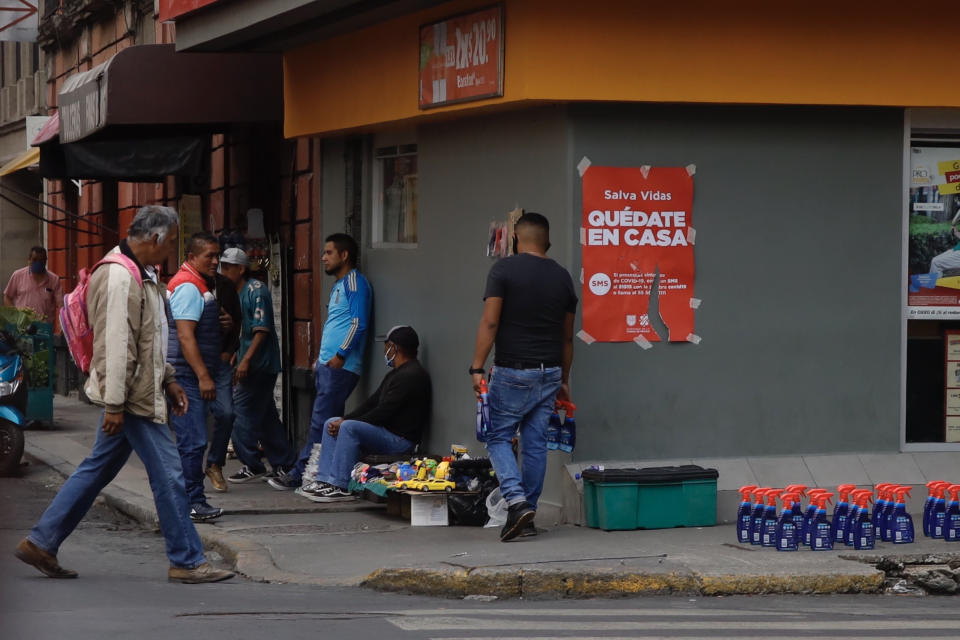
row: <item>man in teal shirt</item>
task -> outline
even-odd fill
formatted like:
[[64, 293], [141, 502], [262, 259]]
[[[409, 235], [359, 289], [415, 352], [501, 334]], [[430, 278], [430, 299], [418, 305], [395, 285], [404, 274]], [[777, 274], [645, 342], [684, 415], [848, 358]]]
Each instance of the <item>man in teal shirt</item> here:
[[296, 461], [296, 453], [286, 437], [273, 396], [276, 380], [281, 368], [279, 344], [274, 327], [273, 304], [269, 288], [256, 278], [248, 279], [246, 273], [249, 261], [243, 250], [232, 248], [226, 250], [220, 258], [221, 273], [236, 284], [242, 309], [242, 324], [235, 376], [234, 401], [235, 422], [234, 429], [234, 448], [244, 467], [227, 479], [233, 483], [241, 483], [265, 477], [266, 470], [257, 447], [258, 441], [274, 472], [279, 473], [290, 469]]

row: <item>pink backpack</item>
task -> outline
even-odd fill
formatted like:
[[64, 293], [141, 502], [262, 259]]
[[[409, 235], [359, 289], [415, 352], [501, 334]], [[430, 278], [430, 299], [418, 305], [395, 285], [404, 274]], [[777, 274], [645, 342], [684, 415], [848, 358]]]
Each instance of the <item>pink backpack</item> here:
[[82, 269], [78, 275], [78, 283], [71, 293], [65, 295], [59, 315], [61, 327], [73, 360], [81, 372], [88, 375], [93, 354], [93, 330], [89, 322], [86, 297], [90, 279], [94, 270], [104, 263], [114, 263], [123, 265], [130, 273], [139, 286], [143, 286], [140, 269], [130, 258], [118, 252], [108, 254], [90, 269]]

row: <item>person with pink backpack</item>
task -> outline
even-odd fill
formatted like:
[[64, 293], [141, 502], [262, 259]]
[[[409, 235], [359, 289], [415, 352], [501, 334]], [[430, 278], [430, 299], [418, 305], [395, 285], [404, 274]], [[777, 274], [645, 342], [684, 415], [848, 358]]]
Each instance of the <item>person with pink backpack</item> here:
[[80, 367], [90, 373], [84, 390], [93, 403], [103, 407], [103, 414], [92, 452], [68, 478], [29, 535], [16, 546], [15, 556], [51, 578], [76, 578], [78, 573], [62, 567], [57, 560], [58, 549], [85, 515], [102, 489], [116, 476], [134, 450], [147, 470], [170, 563], [168, 580], [195, 584], [230, 579], [234, 573], [213, 568], [206, 560], [201, 541], [190, 517], [181, 460], [167, 424], [169, 404], [176, 416], [188, 411], [188, 397], [176, 381], [173, 367], [165, 362], [168, 329], [162, 285], [153, 266], [176, 254], [178, 242], [179, 215], [170, 207], [148, 206], [139, 210], [130, 226], [127, 237], [89, 272], [81, 274], [80, 285], [68, 296], [61, 316], [71, 352]]

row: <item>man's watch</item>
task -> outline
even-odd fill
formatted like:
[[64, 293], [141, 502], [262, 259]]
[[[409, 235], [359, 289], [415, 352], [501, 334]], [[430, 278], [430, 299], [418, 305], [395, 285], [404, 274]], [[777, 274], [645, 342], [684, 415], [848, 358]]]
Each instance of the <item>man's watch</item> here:
[[482, 375], [485, 374], [485, 370], [482, 368], [470, 368], [469, 370], [469, 374], [472, 375], [478, 374]]

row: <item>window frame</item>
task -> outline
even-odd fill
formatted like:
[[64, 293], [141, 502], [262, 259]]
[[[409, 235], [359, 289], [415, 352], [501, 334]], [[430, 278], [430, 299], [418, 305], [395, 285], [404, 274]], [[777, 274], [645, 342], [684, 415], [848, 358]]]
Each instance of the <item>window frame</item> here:
[[[382, 189], [383, 171], [381, 160], [385, 159], [409, 156], [419, 157], [419, 148], [414, 136], [407, 136], [400, 138], [393, 136], [388, 138], [379, 136], [375, 139], [371, 154], [372, 161], [371, 182], [371, 249], [419, 249], [420, 233], [420, 226], [419, 205], [417, 209], [417, 217], [416, 242], [404, 242], [386, 241], [382, 240], [384, 230]], [[419, 158], [418, 160], [417, 174], [418, 180], [418, 202], [419, 200]], [[381, 153], [386, 150], [392, 150], [394, 153]]]

